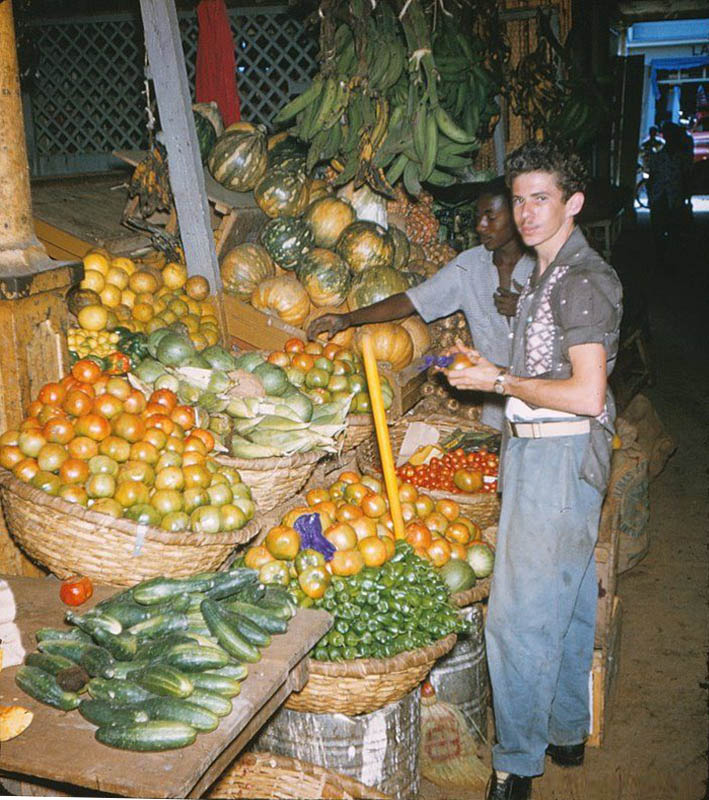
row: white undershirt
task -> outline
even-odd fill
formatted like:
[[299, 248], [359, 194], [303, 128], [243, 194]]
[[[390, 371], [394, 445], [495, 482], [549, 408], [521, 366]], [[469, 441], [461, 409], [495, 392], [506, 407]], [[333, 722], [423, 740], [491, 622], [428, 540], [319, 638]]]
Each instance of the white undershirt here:
[[533, 408], [519, 398], [510, 396], [507, 400], [505, 408], [505, 415], [507, 419], [515, 422], [519, 421], [575, 418], [577, 415], [572, 413], [546, 408], [545, 407]]

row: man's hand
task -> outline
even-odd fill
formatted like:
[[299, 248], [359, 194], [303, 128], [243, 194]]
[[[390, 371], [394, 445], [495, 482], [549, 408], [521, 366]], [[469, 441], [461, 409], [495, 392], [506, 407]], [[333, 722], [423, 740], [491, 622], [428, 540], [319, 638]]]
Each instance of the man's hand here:
[[318, 335], [325, 333], [329, 339], [349, 326], [348, 314], [326, 314], [312, 321], [307, 330], [307, 335], [310, 340], [314, 340]]
[[499, 287], [493, 297], [494, 302], [498, 313], [507, 317], [515, 317], [519, 293], [523, 287], [518, 282], [513, 280], [513, 285], [517, 292]]
[[500, 372], [500, 368], [480, 355], [478, 351], [472, 350], [465, 350], [466, 355], [474, 362], [474, 366], [456, 370], [442, 370], [450, 384], [457, 389], [492, 392], [495, 380]]

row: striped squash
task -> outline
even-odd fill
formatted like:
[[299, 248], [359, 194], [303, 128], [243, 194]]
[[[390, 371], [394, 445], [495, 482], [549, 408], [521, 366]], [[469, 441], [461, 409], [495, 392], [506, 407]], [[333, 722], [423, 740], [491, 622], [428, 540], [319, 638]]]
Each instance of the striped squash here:
[[296, 275], [308, 293], [311, 301], [316, 307], [331, 306], [338, 306], [346, 299], [352, 278], [350, 270], [342, 258], [332, 251], [322, 248], [313, 248], [300, 262], [296, 268]]
[[254, 189], [254, 198], [261, 209], [266, 215], [272, 218], [283, 216], [300, 217], [307, 207], [309, 202], [310, 179], [303, 171], [295, 170], [274, 168], [267, 171], [260, 180]]
[[207, 163], [209, 171], [216, 181], [229, 190], [241, 192], [252, 190], [264, 174], [267, 164], [267, 148], [265, 130], [264, 126], [256, 126], [254, 131], [229, 130], [219, 136], [209, 155]]

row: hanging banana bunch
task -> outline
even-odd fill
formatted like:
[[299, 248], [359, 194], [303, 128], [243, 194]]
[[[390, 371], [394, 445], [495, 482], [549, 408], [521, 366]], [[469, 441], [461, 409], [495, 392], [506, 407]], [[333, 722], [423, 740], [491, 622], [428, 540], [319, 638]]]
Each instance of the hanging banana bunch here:
[[337, 171], [336, 186], [353, 181], [356, 189], [365, 182], [376, 192], [392, 195], [394, 183], [401, 179], [410, 194], [419, 195], [422, 182], [444, 186], [456, 182], [452, 171], [468, 166], [479, 145], [478, 132], [498, 111], [493, 98], [500, 89], [482, 64], [482, 50], [449, 23], [437, 38], [434, 57], [431, 16], [424, 13], [420, 0], [380, 0], [376, 2], [353, 0], [338, 12], [349, 20], [336, 27], [331, 47], [326, 48], [320, 71], [308, 89], [281, 109], [274, 121], [279, 125], [292, 125], [290, 132], [309, 144], [306, 168], [328, 160]]

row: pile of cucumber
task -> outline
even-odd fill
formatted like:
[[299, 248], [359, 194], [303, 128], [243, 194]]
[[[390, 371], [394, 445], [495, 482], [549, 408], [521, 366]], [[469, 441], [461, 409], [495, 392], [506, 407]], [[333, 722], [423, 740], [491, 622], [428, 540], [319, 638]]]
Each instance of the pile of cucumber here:
[[198, 733], [212, 731], [232, 709], [231, 698], [239, 694], [241, 681], [246, 678], [249, 664], [260, 660], [260, 650], [270, 644], [272, 635], [285, 633], [297, 606], [284, 587], [260, 585], [255, 570], [242, 567], [225, 572], [203, 573], [186, 579], [154, 578], [114, 595], [82, 615], [67, 610], [66, 619], [71, 627], [63, 629], [44, 628], [36, 631], [39, 652], [29, 653], [16, 675], [16, 684], [34, 699], [67, 712], [76, 708], [83, 717], [97, 726], [96, 739], [109, 746], [136, 751], [160, 751], [192, 745]]

